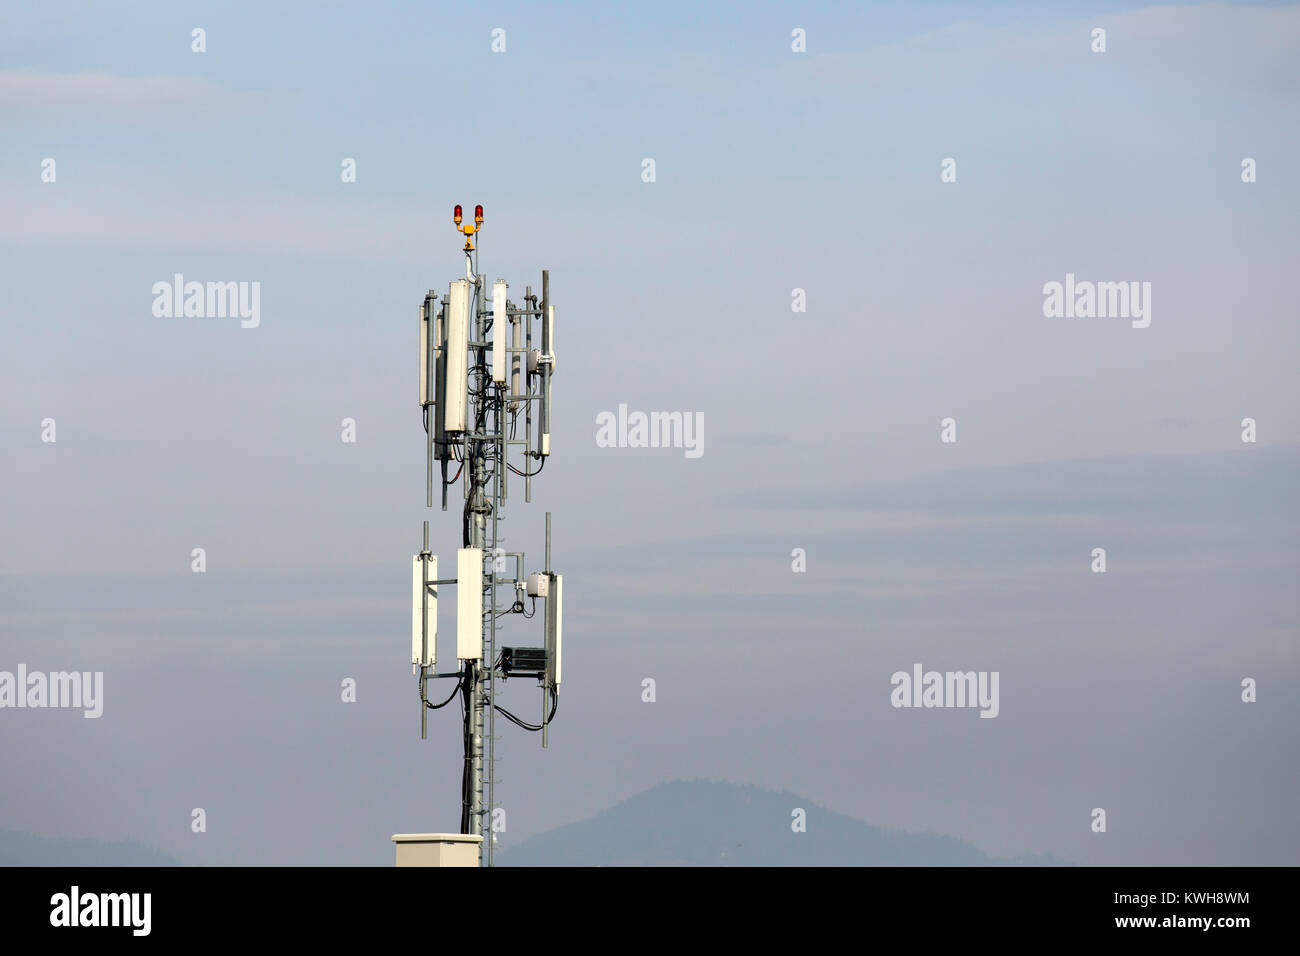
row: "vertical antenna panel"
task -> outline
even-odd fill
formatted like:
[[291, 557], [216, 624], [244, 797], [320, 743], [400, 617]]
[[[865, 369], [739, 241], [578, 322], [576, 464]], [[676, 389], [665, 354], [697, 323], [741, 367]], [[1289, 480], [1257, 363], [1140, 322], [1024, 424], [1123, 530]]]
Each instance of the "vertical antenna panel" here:
[[425, 302], [421, 304], [419, 311], [420, 378], [420, 394], [419, 401], [422, 407], [427, 404], [429, 395], [428, 384], [428, 363], [429, 353], [428, 336], [429, 332], [428, 311], [429, 301], [426, 297]]
[[457, 657], [462, 660], [478, 660], [482, 658], [483, 594], [483, 548], [466, 548], [457, 551]]
[[552, 574], [549, 587], [550, 593], [547, 599], [545, 623], [545, 637], [547, 656], [547, 682], [558, 688], [561, 680], [562, 626], [562, 575]]
[[[516, 395], [520, 394], [520, 374], [522, 357], [518, 350], [522, 347], [522, 341], [521, 318], [517, 315], [511, 318], [512, 347], [515, 351], [511, 353], [510, 362], [511, 369], [510, 388], [510, 394]], [[511, 411], [517, 410], [519, 402], [515, 401], [510, 404]]]
[[429, 594], [427, 600], [427, 614], [425, 600], [426, 582], [437, 577], [437, 555], [429, 556], [428, 577], [426, 577], [422, 556], [417, 555], [413, 559], [412, 584], [412, 659], [413, 675], [422, 666], [436, 666], [436, 629], [437, 625], [436, 596]]
[[446, 342], [444, 374], [442, 383], [443, 427], [446, 432], [465, 432], [466, 426], [468, 342], [469, 326], [470, 283], [466, 280], [456, 280], [451, 283], [448, 304], [444, 320]]
[[430, 385], [429, 401], [433, 403], [433, 417], [435, 456], [439, 459], [449, 459], [452, 454], [450, 446], [446, 441], [444, 421], [445, 405], [439, 397], [446, 378], [446, 361], [444, 309], [439, 309], [435, 316], [431, 315], [431, 330], [433, 335], [430, 343], [431, 363], [434, 378]]
[[427, 607], [426, 619], [427, 623], [427, 640], [425, 648], [425, 667], [436, 667], [437, 606], [436, 589], [429, 592], [427, 582], [436, 580], [438, 576], [437, 568], [438, 560], [436, 555], [430, 555], [428, 559], [428, 566], [426, 579]]
[[412, 619], [411, 652], [412, 674], [417, 673], [424, 660], [423, 607], [422, 601], [423, 581], [423, 562], [421, 556], [417, 555], [413, 557], [412, 572]]
[[553, 305], [548, 304], [543, 322], [543, 356], [547, 361], [543, 368], [543, 380], [544, 386], [540, 427], [541, 432], [539, 451], [543, 457], [549, 455], [549, 448], [551, 413], [551, 383], [554, 373], [554, 352], [553, 329], [554, 309]]
[[507, 333], [508, 324], [507, 313], [507, 283], [503, 280], [497, 280], [493, 287], [493, 315], [492, 376], [494, 382], [504, 383], [506, 379]]

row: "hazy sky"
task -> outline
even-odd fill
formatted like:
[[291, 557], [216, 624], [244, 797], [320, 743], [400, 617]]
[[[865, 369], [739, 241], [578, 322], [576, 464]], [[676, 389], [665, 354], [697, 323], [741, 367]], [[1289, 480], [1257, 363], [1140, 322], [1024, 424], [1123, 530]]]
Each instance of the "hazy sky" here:
[[[519, 296], [549, 268], [557, 321], [553, 455], [527, 506], [517, 493], [506, 510], [506, 544], [541, 567], [543, 512], [554, 512], [554, 565], [566, 575], [565, 680], [549, 749], [511, 727], [498, 745], [504, 844], [589, 815], [662, 780], [702, 776], [782, 788], [871, 823], [953, 834], [999, 856], [1048, 851], [1081, 863], [1300, 863], [1296, 594], [1300, 420], [1295, 289], [1300, 10], [1294, 5], [1059, 3], [533, 5], [141, 4], [118, 10], [47, 1], [0, 10], [0, 586], [0, 670], [103, 670], [105, 714], [0, 709], [0, 829], [142, 841], [191, 862], [392, 862], [391, 833], [456, 829], [461, 746], [455, 709], [432, 714], [426, 742], [408, 662], [409, 561], [429, 516], [435, 552], [460, 546], [460, 515], [426, 511], [414, 313], [425, 292], [464, 274], [451, 206], [485, 204], [480, 269]], [[914, 665], [1001, 672], [1001, 713], [891, 708], [889, 675]], [[261, 282], [260, 322], [153, 316], [153, 283], [185, 278]], [[619, 407], [703, 414], [705, 452], [597, 447], [596, 416]], [[1043, 286], [1077, 279], [1151, 283], [1149, 328], [1118, 318], [1045, 318]], [[505, 701], [532, 715], [538, 694], [512, 683]], [[505, 640], [537, 644], [536, 622], [512, 622]], [[1240, 702], [1242, 678], [1260, 680], [1257, 704]], [[1091, 808], [1107, 808], [1108, 833], [1089, 831]], [[208, 833], [190, 833], [191, 808], [207, 810]], [[1092, 548], [1108, 549], [1107, 574], [1090, 572]], [[340, 702], [342, 678], [358, 681], [357, 703]], [[207, 549], [207, 573], [190, 573], [194, 547]], [[791, 572], [791, 549], [806, 549], [807, 573]], [[1257, 420], [1258, 443], [1241, 442], [1244, 417]], [[341, 442], [341, 419], [356, 419], [357, 442]], [[956, 419], [957, 442], [939, 441], [945, 417]]]

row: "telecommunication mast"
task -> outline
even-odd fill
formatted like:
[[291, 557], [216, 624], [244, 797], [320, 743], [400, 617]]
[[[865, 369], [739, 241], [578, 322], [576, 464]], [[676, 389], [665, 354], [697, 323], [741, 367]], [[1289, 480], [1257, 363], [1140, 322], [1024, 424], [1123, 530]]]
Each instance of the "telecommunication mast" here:
[[[434, 507], [436, 477], [442, 511], [448, 511], [449, 491], [459, 484], [462, 503], [461, 542], [453, 560], [442, 565], [455, 576], [440, 577], [438, 556], [429, 550], [429, 520], [423, 522], [423, 549], [412, 558], [412, 673], [418, 675], [422, 738], [427, 738], [429, 713], [461, 699], [464, 764], [462, 775], [460, 833], [480, 836], [480, 863], [492, 865], [491, 811], [495, 806], [495, 719], [498, 714], [524, 730], [541, 733], [543, 748], [557, 707], [560, 687], [563, 578], [551, 566], [551, 514], [546, 512], [544, 570], [526, 573], [525, 552], [505, 550], [502, 523], [512, 476], [523, 484], [524, 502], [531, 502], [531, 484], [550, 456], [552, 379], [555, 371], [554, 316], [547, 269], [542, 271], [540, 301], [528, 285], [520, 302], [509, 300], [507, 282], [480, 274], [475, 238], [484, 226], [483, 206], [475, 206], [473, 223], [464, 222], [461, 205], [455, 205], [453, 223], [464, 237], [465, 277], [452, 280], [445, 295], [430, 289], [419, 308], [420, 402], [427, 449], [426, 507]], [[437, 604], [441, 589], [452, 586], [456, 607], [456, 668], [437, 671]], [[541, 708], [535, 724], [497, 704], [498, 689], [511, 678], [534, 678], [541, 690]], [[534, 619], [541, 603], [542, 646], [499, 646], [498, 633], [510, 618]], [[429, 698], [430, 682], [443, 679], [457, 681], [451, 695], [436, 702]]]

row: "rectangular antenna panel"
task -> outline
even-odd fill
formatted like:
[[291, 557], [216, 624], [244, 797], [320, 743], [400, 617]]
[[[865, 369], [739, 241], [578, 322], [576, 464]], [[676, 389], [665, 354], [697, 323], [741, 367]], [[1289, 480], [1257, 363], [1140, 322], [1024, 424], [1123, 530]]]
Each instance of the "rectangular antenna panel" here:
[[555, 574], [550, 576], [549, 590], [550, 594], [547, 600], [545, 624], [545, 632], [547, 656], [547, 682], [558, 688], [561, 679], [562, 635], [562, 575]]
[[446, 362], [444, 309], [438, 309], [435, 313], [431, 313], [437, 301], [432, 299], [430, 307], [432, 340], [430, 341], [431, 365], [433, 372], [433, 380], [430, 384], [429, 400], [433, 403], [433, 419], [435, 450], [435, 456], [439, 459], [451, 459], [453, 450], [446, 441], [444, 422], [445, 406], [439, 397], [442, 384], [446, 378]]
[[[425, 613], [425, 573], [422, 558], [418, 555], [413, 558], [412, 587], [412, 659], [413, 675], [422, 666], [436, 666], [436, 628], [437, 624], [436, 593], [428, 595], [428, 614]], [[429, 556], [428, 580], [435, 580], [437, 576], [437, 556]], [[427, 620], [427, 644], [425, 636], [425, 624]]]
[[458, 549], [457, 556], [457, 658], [463, 660], [478, 660], [482, 658], [483, 594], [483, 550], [479, 548]]
[[548, 304], [547, 314], [545, 318], [544, 333], [544, 347], [543, 351], [548, 363], [545, 380], [546, 385], [543, 400], [543, 409], [541, 417], [542, 431], [539, 451], [542, 456], [548, 456], [550, 452], [549, 446], [552, 405], [552, 392], [551, 385], [555, 372], [553, 327], [554, 307]]
[[[517, 315], [511, 318], [512, 336], [512, 346], [516, 351], [512, 353], [510, 359], [511, 371], [510, 394], [516, 395], [520, 394], [520, 373], [522, 357], [518, 350], [522, 347], [522, 340], [521, 317]], [[518, 408], [519, 402], [515, 401], [510, 406], [512, 411]]]
[[509, 326], [507, 315], [507, 283], [501, 279], [494, 283], [493, 292], [493, 316], [492, 377], [494, 382], [504, 383], [506, 379], [507, 339], [507, 330]]
[[420, 358], [420, 392], [419, 401], [422, 407], [429, 401], [428, 376], [429, 342], [428, 344], [429, 329], [428, 312], [429, 300], [426, 298], [419, 308], [419, 336]]
[[445, 362], [443, 380], [439, 383], [443, 390], [441, 401], [443, 408], [443, 429], [449, 433], [466, 431], [468, 344], [469, 338], [470, 284], [468, 280], [455, 280], [450, 285], [449, 301], [444, 319], [445, 337]]

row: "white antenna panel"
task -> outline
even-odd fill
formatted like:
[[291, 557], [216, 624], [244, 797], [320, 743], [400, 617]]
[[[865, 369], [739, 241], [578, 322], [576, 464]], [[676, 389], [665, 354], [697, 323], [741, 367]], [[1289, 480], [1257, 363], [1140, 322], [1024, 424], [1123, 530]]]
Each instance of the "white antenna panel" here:
[[554, 356], [555, 352], [554, 335], [554, 305], [548, 305], [548, 313], [546, 318], [547, 326], [546, 340], [548, 344], [550, 361], [552, 366], [551, 371], [554, 372]]
[[[418, 555], [413, 558], [412, 587], [412, 659], [413, 675], [422, 666], [436, 666], [436, 633], [437, 619], [436, 606], [437, 600], [434, 594], [428, 596], [428, 614], [427, 619], [424, 612], [425, 573], [422, 558]], [[428, 572], [430, 581], [437, 578], [437, 556], [429, 556]], [[427, 636], [427, 645], [425, 641], [425, 621], [428, 621]]]
[[422, 407], [429, 401], [428, 383], [428, 336], [429, 332], [428, 313], [428, 299], [419, 307], [419, 336], [420, 358], [420, 394], [419, 401]]
[[504, 383], [506, 379], [507, 349], [508, 342], [507, 337], [508, 320], [507, 315], [507, 283], [501, 279], [494, 283], [493, 292], [493, 316], [492, 377], [494, 382]]
[[443, 428], [445, 432], [464, 432], [466, 428], [468, 346], [469, 328], [470, 284], [466, 279], [451, 282], [448, 305], [444, 322], [446, 341], [446, 357], [442, 396], [443, 412]]
[[548, 673], [552, 684], [558, 688], [561, 681], [562, 621], [562, 575], [550, 575], [550, 593], [547, 599], [546, 616], [545, 620]]
[[483, 601], [483, 548], [466, 548], [457, 551], [457, 657], [462, 660], [482, 660]]

